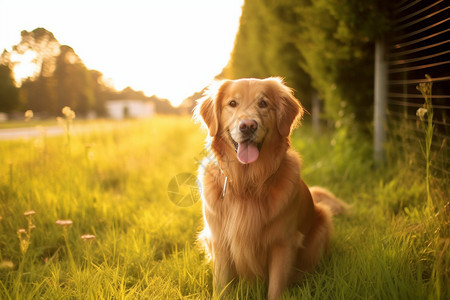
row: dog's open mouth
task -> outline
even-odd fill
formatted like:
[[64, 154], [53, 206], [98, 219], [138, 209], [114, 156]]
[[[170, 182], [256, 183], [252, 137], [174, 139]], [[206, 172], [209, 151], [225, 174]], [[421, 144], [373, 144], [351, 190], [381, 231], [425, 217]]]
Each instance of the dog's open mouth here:
[[239, 143], [235, 141], [231, 135], [230, 131], [228, 131], [228, 132], [230, 139], [234, 146], [239, 161], [244, 164], [247, 164], [255, 162], [258, 159], [264, 140], [258, 143], [255, 142], [250, 139], [248, 139]]

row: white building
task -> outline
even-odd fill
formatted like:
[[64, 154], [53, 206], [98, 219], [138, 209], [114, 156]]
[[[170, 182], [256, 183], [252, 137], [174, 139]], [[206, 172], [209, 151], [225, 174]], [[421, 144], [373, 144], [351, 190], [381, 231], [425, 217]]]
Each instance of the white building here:
[[114, 119], [119, 120], [127, 118], [144, 118], [153, 116], [155, 112], [155, 104], [147, 100], [139, 100], [125, 99], [123, 100], [110, 100], [106, 102], [106, 109], [110, 117]]

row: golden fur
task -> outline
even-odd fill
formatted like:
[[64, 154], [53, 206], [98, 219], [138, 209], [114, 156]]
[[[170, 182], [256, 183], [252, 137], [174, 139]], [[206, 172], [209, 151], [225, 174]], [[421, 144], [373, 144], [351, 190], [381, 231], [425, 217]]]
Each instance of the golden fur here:
[[[203, 204], [204, 228], [199, 237], [214, 263], [214, 281], [217, 288], [224, 289], [235, 277], [260, 278], [268, 282], [268, 299], [277, 299], [289, 284], [301, 278], [302, 274], [313, 269], [327, 248], [332, 230], [331, 214], [343, 212], [347, 205], [323, 188], [308, 188], [300, 176], [301, 160], [290, 144], [290, 133], [303, 114], [303, 108], [288, 87], [278, 78], [268, 78], [263, 80], [255, 79], [228, 80], [221, 83], [217, 90], [200, 100], [196, 108], [196, 117], [204, 122], [209, 132], [208, 140], [213, 155], [204, 159], [199, 171], [199, 179]], [[251, 131], [246, 125], [252, 126]], [[255, 161], [246, 164], [251, 159]]]

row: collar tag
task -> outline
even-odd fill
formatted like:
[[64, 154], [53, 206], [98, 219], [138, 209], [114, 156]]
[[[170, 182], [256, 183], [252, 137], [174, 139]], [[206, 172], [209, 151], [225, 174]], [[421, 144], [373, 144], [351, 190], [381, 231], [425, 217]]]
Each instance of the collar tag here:
[[222, 201], [225, 197], [227, 185], [227, 177], [225, 177], [224, 185], [222, 193]]

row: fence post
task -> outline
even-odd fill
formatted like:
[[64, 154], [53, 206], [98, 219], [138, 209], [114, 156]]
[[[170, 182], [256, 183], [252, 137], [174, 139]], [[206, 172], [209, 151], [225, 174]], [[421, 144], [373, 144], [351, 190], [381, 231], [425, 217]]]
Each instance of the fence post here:
[[385, 157], [384, 149], [386, 138], [386, 118], [387, 96], [387, 82], [388, 78], [386, 52], [385, 45], [385, 38], [381, 38], [376, 41], [375, 47], [374, 86], [374, 154], [375, 164], [380, 165], [384, 160], [384, 155]]

